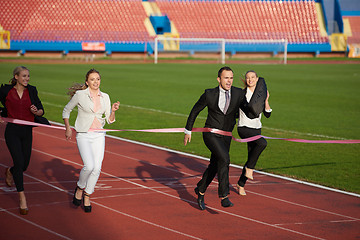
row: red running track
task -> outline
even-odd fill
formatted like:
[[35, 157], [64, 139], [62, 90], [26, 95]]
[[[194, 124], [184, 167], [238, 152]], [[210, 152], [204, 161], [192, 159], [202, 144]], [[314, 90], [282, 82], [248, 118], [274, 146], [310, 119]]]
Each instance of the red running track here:
[[[92, 199], [93, 211], [89, 214], [84, 212], [82, 208], [73, 208], [71, 201], [82, 163], [74, 140], [66, 142], [63, 131], [43, 128], [34, 128], [33, 152], [29, 168], [24, 176], [25, 188], [30, 215], [22, 216], [18, 214], [18, 198], [15, 188], [8, 188], [4, 182], [4, 169], [11, 165], [11, 159], [4, 141], [4, 125], [0, 125], [0, 169], [1, 173], [0, 192], [0, 239], [146, 239], [360, 239], [360, 199], [357, 195], [353, 196], [255, 172], [254, 180], [247, 183], [247, 197], [239, 196], [232, 187], [230, 198], [235, 206], [231, 208], [222, 208], [217, 195], [217, 183], [212, 183], [206, 193], [205, 200], [208, 209], [204, 211], [199, 210], [193, 190], [208, 163], [205, 159], [193, 156], [126, 141], [112, 137], [106, 137], [106, 151], [102, 172]], [[230, 182], [235, 186], [238, 177], [241, 172], [240, 168], [230, 167]]]

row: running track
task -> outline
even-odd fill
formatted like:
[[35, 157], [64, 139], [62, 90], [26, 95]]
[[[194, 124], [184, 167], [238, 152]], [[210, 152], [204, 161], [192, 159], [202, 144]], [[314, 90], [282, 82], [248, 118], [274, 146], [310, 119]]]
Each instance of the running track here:
[[[32, 158], [24, 179], [29, 212], [27, 216], [18, 215], [18, 198], [15, 188], [8, 188], [4, 182], [4, 169], [11, 165], [11, 159], [4, 141], [4, 125], [0, 125], [0, 239], [143, 239], [302, 239], [360, 239], [360, 197], [303, 184], [255, 172], [254, 180], [247, 183], [247, 197], [238, 196], [232, 187], [230, 197], [235, 206], [231, 208], [222, 208], [217, 195], [217, 182], [211, 184], [205, 196], [207, 210], [199, 211], [193, 190], [208, 162], [201, 158], [130, 142], [111, 137], [106, 137], [106, 150], [103, 168], [96, 190], [92, 197], [93, 210], [92, 214], [85, 214], [81, 208], [74, 208], [71, 202], [72, 196], [82, 163], [74, 140], [66, 142], [63, 131], [43, 128], [34, 128], [34, 138]], [[230, 167], [230, 182], [235, 185], [241, 169], [234, 167]]]

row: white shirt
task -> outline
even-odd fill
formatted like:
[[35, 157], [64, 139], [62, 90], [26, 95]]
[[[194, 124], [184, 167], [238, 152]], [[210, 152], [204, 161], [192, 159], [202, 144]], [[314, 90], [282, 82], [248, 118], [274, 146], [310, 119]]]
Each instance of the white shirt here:
[[[239, 110], [239, 116], [238, 127], [247, 127], [256, 129], [260, 129], [262, 127], [261, 118], [262, 114], [260, 113], [258, 118], [251, 119], [247, 117], [245, 113], [240, 109]], [[246, 97], [247, 102], [250, 102], [253, 93], [251, 90], [247, 88]], [[270, 112], [273, 110], [271, 109], [269, 110], [265, 110], [266, 112]]]
[[[218, 105], [221, 111], [223, 111], [225, 107], [226, 99], [226, 93], [225, 95], [226, 90], [225, 90], [219, 86], [219, 98]], [[231, 90], [230, 92], [231, 88], [228, 92], [229, 92], [229, 99], [231, 99]]]

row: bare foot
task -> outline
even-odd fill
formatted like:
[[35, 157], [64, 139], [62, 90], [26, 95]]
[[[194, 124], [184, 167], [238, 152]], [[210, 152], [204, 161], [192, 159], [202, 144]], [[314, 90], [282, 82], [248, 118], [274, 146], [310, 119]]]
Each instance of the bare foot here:
[[90, 195], [86, 194], [84, 194], [84, 206], [90, 206], [91, 205], [90, 200]]
[[78, 187], [76, 191], [75, 198], [81, 200], [82, 198], [83, 193], [83, 189], [82, 189]]

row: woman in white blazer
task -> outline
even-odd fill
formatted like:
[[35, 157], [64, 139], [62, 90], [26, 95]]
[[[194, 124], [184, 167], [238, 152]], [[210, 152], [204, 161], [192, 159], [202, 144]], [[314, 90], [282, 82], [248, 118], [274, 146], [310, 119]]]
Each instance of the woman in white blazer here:
[[80, 173], [73, 199], [73, 204], [80, 207], [82, 198], [85, 212], [91, 212], [90, 196], [93, 192], [101, 171], [101, 167], [104, 155], [105, 145], [105, 132], [92, 131], [92, 129], [102, 129], [105, 124], [105, 120], [109, 125], [115, 121], [115, 113], [119, 108], [120, 103], [117, 101], [111, 106], [109, 95], [100, 91], [100, 86], [101, 78], [99, 73], [96, 69], [92, 69], [87, 72], [84, 85], [76, 84], [71, 88], [69, 94], [73, 97], [64, 108], [62, 116], [65, 124], [65, 136], [67, 140], [71, 139], [72, 133], [69, 122], [70, 113], [76, 105], [78, 109], [78, 114], [75, 122], [76, 138], [79, 151], [84, 165]]

